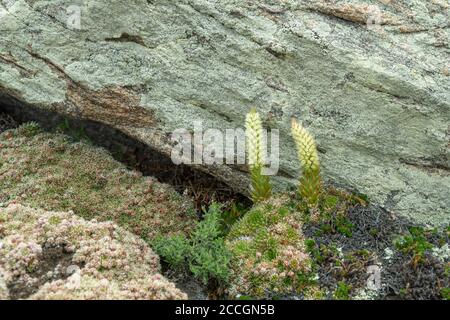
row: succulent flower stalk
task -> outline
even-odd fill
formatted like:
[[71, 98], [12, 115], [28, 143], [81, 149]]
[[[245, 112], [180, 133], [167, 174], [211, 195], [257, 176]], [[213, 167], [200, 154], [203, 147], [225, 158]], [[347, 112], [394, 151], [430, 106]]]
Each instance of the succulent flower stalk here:
[[302, 170], [302, 175], [300, 179], [299, 192], [303, 200], [311, 207], [317, 207], [322, 191], [322, 183], [320, 175], [320, 166], [316, 143], [311, 134], [300, 124], [294, 119], [292, 119], [292, 124], [291, 129], [293, 138], [297, 148], [298, 156]]
[[315, 141], [311, 134], [300, 124], [294, 119], [292, 121], [292, 135], [296, 144], [298, 153], [298, 157], [301, 164], [303, 170], [320, 170], [319, 158]]
[[271, 196], [271, 186], [269, 177], [262, 174], [263, 169], [265, 164], [265, 160], [263, 128], [261, 118], [254, 107], [246, 116], [246, 136], [247, 140], [246, 143], [248, 156], [248, 160], [251, 176], [251, 192], [253, 201], [258, 202], [267, 199]]
[[246, 117], [246, 131], [248, 158], [249, 163], [250, 167], [262, 167], [265, 162], [263, 151], [263, 131], [262, 122], [258, 113], [253, 107]]

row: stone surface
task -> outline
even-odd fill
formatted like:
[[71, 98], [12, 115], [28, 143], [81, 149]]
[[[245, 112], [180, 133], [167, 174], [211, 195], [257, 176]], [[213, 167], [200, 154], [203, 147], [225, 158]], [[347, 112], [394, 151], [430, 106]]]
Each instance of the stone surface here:
[[[204, 127], [223, 128], [243, 127], [245, 113], [255, 105], [268, 126], [281, 130], [281, 166], [277, 181], [294, 183], [299, 168], [289, 130], [289, 121], [292, 116], [299, 118], [318, 140], [326, 180], [368, 195], [370, 200], [397, 214], [430, 224], [441, 224], [450, 222], [449, 205], [449, 121], [450, 117], [449, 0], [426, 0], [290, 1], [187, 0], [79, 1], [81, 11], [80, 30], [68, 23], [68, 7], [78, 1], [34, 1], [17, 0], [9, 4], [9, 11], [0, 18], [0, 101], [9, 109], [22, 105], [38, 107], [68, 115], [107, 123], [169, 155], [170, 149], [168, 134], [177, 128], [192, 128], [194, 120], [202, 119]], [[240, 191], [247, 190], [247, 179], [243, 172], [227, 166], [203, 167]], [[377, 16], [373, 5], [380, 9], [381, 15]], [[380, 24], [367, 26], [367, 20]]]

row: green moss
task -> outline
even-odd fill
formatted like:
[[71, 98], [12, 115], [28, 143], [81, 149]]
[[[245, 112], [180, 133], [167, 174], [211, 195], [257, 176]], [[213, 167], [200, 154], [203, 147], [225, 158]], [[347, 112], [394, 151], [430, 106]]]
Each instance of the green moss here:
[[365, 194], [359, 193], [352, 195], [352, 200], [354, 204], [361, 204], [366, 205], [370, 203], [369, 197]]
[[[327, 233], [333, 234], [339, 233], [351, 238], [354, 227], [347, 215], [349, 209], [358, 205], [366, 205], [365, 201], [348, 193], [333, 189], [328, 189], [323, 192], [318, 207], [311, 207], [301, 199], [297, 199], [294, 193], [277, 195], [253, 208], [240, 220], [232, 227], [227, 239], [227, 244], [235, 257], [233, 261], [234, 276], [230, 292], [235, 293], [249, 293], [253, 296], [261, 298], [269, 292], [273, 294], [292, 292], [311, 296], [310, 292], [318, 292], [317, 285], [312, 279], [320, 264], [327, 261], [336, 265], [336, 271], [342, 273], [337, 275], [342, 279], [346, 278], [345, 270], [363, 269], [368, 262], [369, 257], [361, 252], [352, 252], [341, 258], [336, 248], [322, 246], [318, 247], [312, 239], [305, 240], [302, 233], [302, 224], [315, 224], [320, 234]], [[298, 261], [286, 252], [295, 251], [297, 256], [303, 256], [303, 261]], [[361, 263], [352, 259], [361, 259]]]
[[[11, 204], [5, 208], [0, 207], [0, 212], [5, 213], [7, 218], [1, 226], [5, 233], [0, 250], [0, 269], [5, 280], [2, 284], [9, 288], [20, 288], [5, 293], [12, 299], [55, 299], [59, 300], [78, 299], [126, 299], [184, 299], [188, 297], [160, 274], [159, 259], [149, 247], [137, 236], [112, 223], [89, 222], [77, 216], [72, 212], [50, 212], [34, 209], [16, 204]], [[80, 268], [70, 277], [65, 276], [68, 264], [75, 264]], [[76, 251], [74, 257], [70, 254], [63, 257], [59, 253], [64, 247], [64, 253]], [[86, 286], [87, 279], [93, 280], [92, 285]], [[49, 277], [48, 272], [52, 273], [54, 277]], [[54, 223], [62, 220], [65, 223]], [[56, 256], [54, 250], [58, 250]]]
[[8, 202], [15, 201], [36, 208], [54, 211], [73, 211], [78, 215], [88, 219], [96, 219], [100, 221], [112, 220], [129, 230], [148, 240], [159, 234], [189, 234], [196, 222], [192, 202], [176, 193], [173, 189], [150, 178], [142, 177], [139, 173], [128, 170], [121, 164], [116, 161], [103, 149], [94, 147], [84, 142], [73, 143], [66, 135], [41, 132], [36, 124], [32, 123], [0, 134], [0, 154], [3, 164], [0, 168], [0, 202]]
[[[349, 209], [357, 205], [364, 205], [364, 203], [357, 200], [356, 201], [354, 196], [345, 192], [333, 189], [327, 189], [322, 197], [322, 200], [316, 212], [311, 212], [306, 209], [305, 212], [305, 222], [312, 223], [318, 225], [319, 229], [317, 236], [324, 234], [334, 234], [339, 233], [348, 237], [352, 237], [353, 229], [354, 227], [347, 215]], [[304, 205], [299, 207], [304, 208]]]
[[335, 299], [340, 300], [349, 300], [350, 298], [350, 294], [351, 286], [347, 284], [344, 282], [340, 282], [339, 281], [338, 286], [334, 294]]
[[20, 134], [27, 137], [31, 137], [41, 132], [39, 125], [35, 122], [27, 122], [29, 123], [22, 124], [17, 130]]
[[339, 198], [337, 196], [331, 195], [325, 195], [323, 201], [323, 208], [326, 210], [330, 210], [335, 209], [339, 202]]
[[232, 203], [229, 209], [222, 212], [221, 223], [221, 229], [223, 234], [228, 234], [233, 226], [248, 210], [245, 206], [239, 203]]
[[262, 210], [254, 210], [246, 215], [245, 220], [245, 224], [241, 223], [242, 227], [240, 228], [233, 228], [231, 232], [231, 237], [236, 236], [240, 235], [238, 234], [252, 233], [256, 230], [257, 230], [263, 227], [267, 224], [266, 218], [267, 218]]
[[273, 297], [279, 295], [295, 292], [299, 294], [307, 295], [315, 289], [315, 284], [312, 280], [313, 275], [310, 271], [310, 259], [307, 253], [302, 232], [302, 222], [301, 213], [295, 210], [295, 206], [291, 206], [291, 197], [286, 195], [280, 195], [276, 198], [273, 198], [254, 207], [240, 220], [233, 226], [226, 239], [227, 246], [233, 254], [231, 284], [229, 290], [230, 294], [235, 297], [242, 293], [256, 298]]
[[370, 235], [374, 237], [375, 237], [379, 234], [379, 230], [376, 228], [371, 228], [369, 231]]
[[307, 239], [305, 242], [306, 247], [311, 257], [314, 262], [313, 267], [315, 267], [319, 264], [323, 263], [325, 261], [325, 257], [322, 252], [322, 251], [313, 239]]
[[408, 291], [406, 288], [401, 288], [399, 291], [400, 298], [401, 297], [405, 297], [407, 295]]
[[441, 293], [443, 301], [444, 300], [450, 300], [450, 288], [443, 288], [442, 290], [441, 288]]
[[427, 239], [426, 233], [433, 232], [420, 227], [410, 227], [408, 234], [398, 237], [394, 242], [395, 247], [399, 250], [405, 254], [411, 254], [416, 262], [419, 262], [423, 260], [423, 257], [426, 251], [432, 248], [433, 246]]

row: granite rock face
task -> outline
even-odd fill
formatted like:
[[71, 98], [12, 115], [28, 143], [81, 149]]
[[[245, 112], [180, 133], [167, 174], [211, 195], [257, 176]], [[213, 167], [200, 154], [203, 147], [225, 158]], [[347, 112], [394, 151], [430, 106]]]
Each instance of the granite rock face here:
[[[242, 128], [245, 114], [253, 106], [257, 107], [267, 127], [280, 129], [280, 170], [276, 180], [281, 184], [295, 182], [299, 168], [289, 131], [290, 117], [296, 116], [317, 137], [326, 181], [369, 195], [370, 200], [397, 214], [434, 225], [450, 223], [450, 154], [449, 150], [450, 90], [450, 2], [446, 0], [313, 1], [163, 0], [105, 1], [20, 0], [2, 2], [5, 8], [0, 15], [0, 101], [4, 108], [36, 107], [70, 116], [98, 121], [114, 127], [170, 155], [171, 147], [169, 133], [178, 128], [193, 128], [194, 120], [202, 120], [205, 128]], [[201, 167], [241, 191], [247, 188], [247, 175], [233, 166]]]

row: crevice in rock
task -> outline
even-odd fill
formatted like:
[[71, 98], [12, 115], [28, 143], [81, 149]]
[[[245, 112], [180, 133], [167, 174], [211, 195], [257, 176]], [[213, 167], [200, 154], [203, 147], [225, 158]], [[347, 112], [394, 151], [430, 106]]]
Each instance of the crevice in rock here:
[[277, 15], [285, 13], [288, 10], [285, 8], [271, 7], [266, 5], [260, 4], [259, 3], [258, 8], [270, 14]]
[[286, 55], [283, 53], [278, 52], [275, 50], [269, 47], [265, 48], [265, 50], [270, 54], [279, 59], [285, 59]]
[[106, 38], [105, 41], [112, 42], [129, 42], [138, 44], [142, 46], [146, 47], [146, 45], [142, 37], [138, 35], [131, 35], [127, 33], [122, 33], [120, 37], [110, 38]]
[[67, 85], [66, 101], [58, 104], [63, 108], [72, 108], [76, 110], [80, 116], [88, 118], [93, 115], [102, 122], [113, 125], [125, 124], [131, 122], [137, 127], [142, 127], [154, 125], [156, 121], [152, 111], [139, 106], [139, 97], [135, 94], [126, 88], [118, 86], [112, 86], [96, 91], [89, 88], [71, 78], [65, 71], [63, 67], [52, 61], [48, 58], [28, 48], [27, 51], [30, 56], [43, 62], [61, 79], [65, 81]]
[[[371, 7], [367, 5], [355, 5], [351, 4], [335, 5], [326, 4], [322, 3], [319, 3], [307, 8], [311, 11], [323, 14], [330, 17], [334, 17], [342, 20], [361, 25], [366, 25], [368, 20], [371, 16]], [[381, 21], [380, 20], [381, 25], [399, 25], [403, 22], [396, 17], [389, 14], [385, 12], [382, 12]]]
[[450, 175], [450, 168], [448, 165], [448, 160], [444, 154], [436, 157], [427, 158], [411, 159], [400, 158], [399, 161], [400, 163], [412, 166], [418, 169], [426, 172], [431, 174]]
[[53, 112], [25, 104], [9, 95], [0, 95], [0, 113], [4, 113], [11, 117], [19, 124], [32, 121], [37, 122], [44, 130], [55, 131], [63, 125], [67, 130], [63, 133], [76, 136], [82, 135], [95, 145], [102, 147], [108, 150], [116, 160], [125, 164], [128, 168], [142, 172], [145, 176], [153, 176], [161, 182], [173, 186], [176, 191], [187, 195], [193, 198], [198, 212], [203, 207], [208, 207], [214, 200], [225, 204], [238, 203], [246, 207], [250, 206], [251, 202], [248, 197], [238, 192], [212, 175], [186, 164], [175, 165], [169, 157], [155, 149], [110, 126], [99, 122], [72, 118]]
[[0, 54], [0, 61], [7, 64], [11, 65], [19, 70], [20, 74], [25, 77], [28, 78], [32, 77], [35, 73], [32, 71], [24, 67], [17, 62], [13, 56], [6, 54]]

